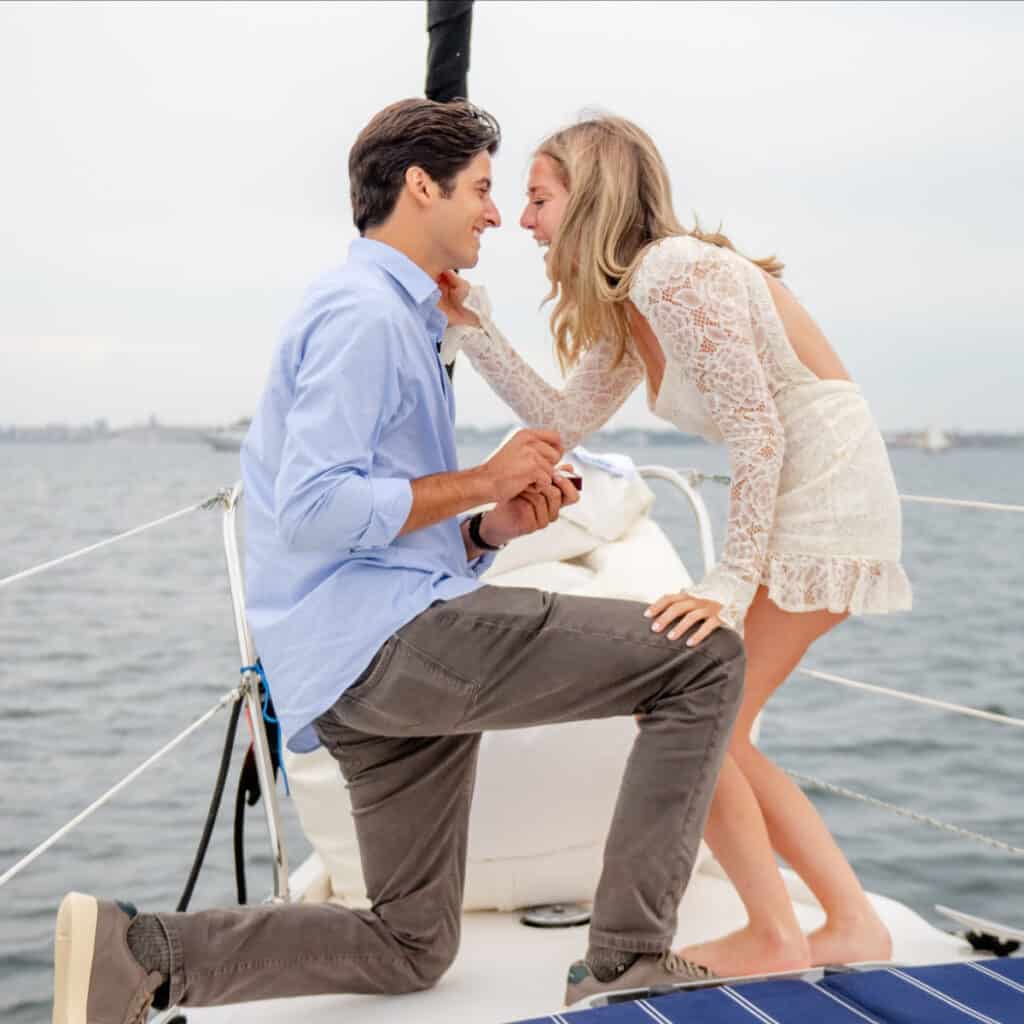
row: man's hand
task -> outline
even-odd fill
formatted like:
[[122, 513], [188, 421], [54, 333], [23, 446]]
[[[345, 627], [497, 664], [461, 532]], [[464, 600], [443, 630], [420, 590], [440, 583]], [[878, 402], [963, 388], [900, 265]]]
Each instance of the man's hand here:
[[438, 304], [438, 308], [447, 318], [449, 326], [480, 326], [480, 321], [476, 314], [463, 305], [470, 291], [470, 284], [463, 278], [451, 271], [446, 271], [441, 274], [437, 282], [441, 292], [441, 298]]
[[551, 483], [543, 486], [531, 485], [509, 500], [500, 503], [483, 517], [480, 526], [481, 537], [490, 544], [500, 546], [516, 538], [545, 528], [557, 519], [562, 508], [575, 503], [579, 500], [579, 492], [565, 476], [555, 475]]
[[491, 499], [499, 504], [512, 501], [532, 486], [540, 491], [551, 487], [556, 464], [563, 453], [560, 436], [556, 432], [539, 430], [520, 430], [490, 459], [478, 468], [486, 483]]
[[561, 454], [561, 441], [558, 434], [550, 431], [524, 430], [518, 432], [487, 462], [468, 470], [434, 474], [411, 481], [413, 505], [399, 535], [419, 530], [483, 504], [508, 502], [532, 485], [541, 488], [551, 485], [554, 468]]

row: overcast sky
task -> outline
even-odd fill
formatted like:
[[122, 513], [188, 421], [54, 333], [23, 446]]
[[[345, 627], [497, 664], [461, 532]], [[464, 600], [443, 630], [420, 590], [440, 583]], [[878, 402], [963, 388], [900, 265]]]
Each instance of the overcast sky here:
[[[679, 215], [723, 227], [744, 252], [782, 256], [790, 284], [823, 326], [887, 429], [932, 424], [964, 429], [1024, 430], [1024, 60], [1024, 4], [784, 4], [610, 3], [477, 0], [469, 94], [501, 120], [505, 142], [496, 162], [496, 199], [506, 224], [485, 236], [483, 257], [472, 278], [488, 284], [499, 324], [539, 370], [558, 380], [544, 313], [537, 308], [546, 288], [539, 251], [517, 223], [531, 146], [588, 106], [631, 117], [651, 132], [669, 163]], [[108, 419], [116, 426], [154, 415], [168, 422], [228, 422], [253, 411], [281, 325], [314, 275], [342, 260], [353, 231], [347, 194], [346, 153], [360, 127], [380, 106], [422, 92], [426, 49], [425, 2], [327, 4], [5, 4], [0, 7], [0, 366], [0, 425]], [[457, 386], [460, 423], [486, 425], [512, 420], [463, 360]], [[653, 425], [638, 392], [614, 423]]]

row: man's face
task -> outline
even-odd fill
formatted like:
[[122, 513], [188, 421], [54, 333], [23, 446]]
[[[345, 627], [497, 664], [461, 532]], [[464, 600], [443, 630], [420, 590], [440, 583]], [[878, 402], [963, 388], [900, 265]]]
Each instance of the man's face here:
[[481, 152], [455, 178], [453, 191], [448, 198], [442, 198], [433, 205], [431, 224], [432, 241], [439, 247], [446, 269], [460, 269], [473, 267], [478, 263], [482, 233], [488, 228], [500, 226], [500, 215], [491, 197], [491, 158], [487, 152]]

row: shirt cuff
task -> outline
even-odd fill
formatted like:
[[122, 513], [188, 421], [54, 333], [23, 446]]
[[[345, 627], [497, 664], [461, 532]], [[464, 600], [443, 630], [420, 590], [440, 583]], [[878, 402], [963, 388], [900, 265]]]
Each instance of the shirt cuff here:
[[360, 548], [384, 547], [388, 545], [396, 538], [408, 519], [412, 506], [412, 489], [410, 480], [402, 478], [370, 478], [371, 507], [369, 521], [359, 544]]
[[491, 567], [498, 553], [499, 552], [485, 551], [478, 557], [469, 561], [468, 566], [473, 575], [479, 578]]
[[[496, 557], [500, 551], [483, 551], [477, 558], [467, 560], [467, 564], [471, 572], [479, 579], [492, 565]], [[480, 509], [476, 509], [461, 513], [456, 517], [460, 528], [479, 511], [489, 511], [494, 505], [490, 505]]]
[[311, 724], [306, 724], [292, 738], [286, 738], [286, 746], [292, 752], [298, 754], [310, 753], [315, 750], [321, 745], [318, 737]]

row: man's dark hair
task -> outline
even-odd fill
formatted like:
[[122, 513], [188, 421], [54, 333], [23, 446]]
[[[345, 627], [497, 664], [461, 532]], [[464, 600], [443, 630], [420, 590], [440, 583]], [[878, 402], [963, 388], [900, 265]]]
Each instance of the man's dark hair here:
[[482, 151], [494, 155], [500, 143], [500, 127], [493, 116], [466, 101], [440, 103], [425, 99], [408, 99], [394, 103], [376, 114], [361, 132], [349, 153], [350, 190], [354, 221], [360, 234], [386, 220], [392, 214], [402, 189], [407, 168], [419, 166], [441, 187], [442, 195], [450, 196], [456, 175]]

